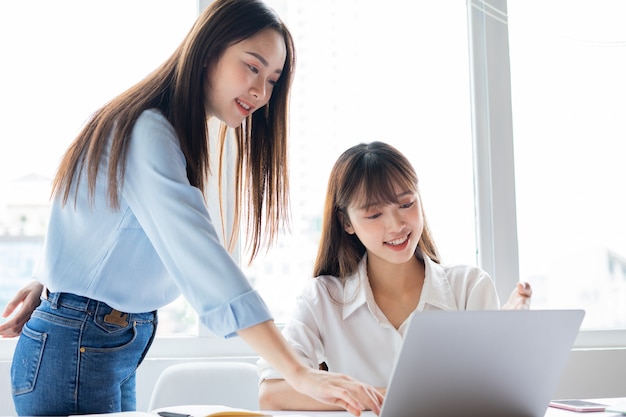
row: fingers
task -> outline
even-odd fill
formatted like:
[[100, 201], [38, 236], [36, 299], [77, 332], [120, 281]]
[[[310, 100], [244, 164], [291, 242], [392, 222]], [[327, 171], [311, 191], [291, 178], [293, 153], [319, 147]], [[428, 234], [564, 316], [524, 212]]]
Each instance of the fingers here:
[[2, 317], [6, 318], [6, 317], [10, 316], [23, 301], [25, 298], [27, 294], [22, 294], [23, 290], [20, 290], [9, 302], [6, 306], [2, 314]]
[[520, 282], [517, 284], [517, 288], [520, 295], [527, 297], [531, 297], [532, 295], [532, 288], [528, 282]]
[[379, 414], [384, 396], [372, 386], [363, 383], [343, 374], [325, 371], [321, 371], [313, 368], [303, 367], [299, 376], [291, 380], [286, 380], [290, 385], [298, 391], [311, 397], [316, 400], [345, 410], [353, 415], [360, 416], [363, 410], [372, 410], [375, 414]]
[[518, 291], [521, 298], [519, 301], [522, 309], [528, 309], [530, 308], [532, 293], [532, 288], [529, 283], [525, 282], [519, 282], [518, 285]]
[[359, 416], [362, 410], [372, 410], [375, 414], [379, 414], [384, 396], [373, 387], [360, 383], [356, 382], [356, 386], [352, 387], [351, 391], [345, 391], [344, 394], [348, 395], [349, 399], [346, 403], [348, 407], [344, 407], [349, 413]]
[[16, 314], [12, 318], [0, 326], [0, 337], [4, 338], [11, 337], [15, 337], [20, 335], [24, 324], [28, 321], [32, 313], [40, 302], [40, 295], [43, 287], [39, 282], [32, 281], [18, 291], [14, 297], [9, 302], [2, 313], [2, 317], [8, 317], [12, 314]]
[[334, 380], [329, 381], [331, 384], [331, 391], [327, 394], [331, 403], [344, 409], [354, 415], [359, 416], [365, 407], [354, 397], [359, 393], [354, 389], [356, 384], [351, 384], [350, 379], [340, 374], [336, 374]]
[[526, 310], [530, 308], [532, 293], [532, 288], [529, 283], [525, 282], [518, 282], [516, 287], [511, 294], [506, 304], [505, 303], [502, 307], [503, 310]]
[[15, 314], [15, 316], [1, 325], [0, 326], [0, 337], [5, 338], [15, 337], [20, 335], [24, 325], [29, 319], [31, 315], [33, 310], [22, 307]]
[[383, 399], [383, 395], [372, 386], [363, 383], [345, 375], [328, 372], [322, 372], [318, 371], [323, 380], [323, 390], [317, 398], [319, 400], [342, 408], [353, 415], [360, 416], [363, 410], [372, 410], [375, 414], [379, 414]]
[[9, 302], [2, 313], [2, 317], [7, 317], [14, 312], [19, 305], [23, 303], [28, 304], [29, 307], [35, 306], [33, 309], [40, 304], [40, 297], [43, 287], [38, 281], [31, 281], [18, 291], [14, 297]]
[[344, 409], [351, 414], [356, 416], [360, 416], [361, 415], [361, 411], [363, 408], [361, 405], [352, 401], [341, 398], [337, 398], [335, 402], [336, 405]]
[[21, 332], [22, 326], [23, 328], [23, 323], [16, 322], [13, 318], [12, 320], [8, 321], [0, 326], [0, 337], [5, 338], [9, 338], [19, 336]]
[[373, 395], [376, 407], [376, 408], [369, 407], [377, 415], [379, 415], [381, 410], [383, 401], [386, 394], [386, 388], [383, 388], [379, 389], [375, 389]]
[[361, 410], [367, 409], [373, 411], [377, 416], [380, 412], [381, 407], [384, 397], [376, 388], [361, 384], [358, 393], [359, 404]]
[[[23, 327], [23, 315], [22, 310], [17, 310], [16, 316], [12, 318], [1, 325], [0, 326], [0, 337], [7, 338], [18, 336], [21, 332], [21, 328]], [[22, 295], [18, 291], [18, 294], [8, 303], [3, 312], [1, 316], [5, 318], [8, 317], [15, 312], [23, 301]]]
[[[371, 388], [362, 384], [358, 384], [360, 387], [355, 387], [351, 390], [343, 389], [338, 393], [335, 402], [336, 405], [344, 409], [353, 415], [360, 416], [363, 410], [372, 410], [377, 416], [380, 412], [380, 410], [383, 399], [383, 395], [373, 388]], [[351, 394], [354, 394], [362, 400], [360, 401]]]

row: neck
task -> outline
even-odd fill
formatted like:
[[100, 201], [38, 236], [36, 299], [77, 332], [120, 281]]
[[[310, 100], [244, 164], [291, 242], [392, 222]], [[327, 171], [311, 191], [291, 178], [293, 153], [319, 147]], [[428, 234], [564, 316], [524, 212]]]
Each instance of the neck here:
[[425, 275], [425, 270], [424, 261], [414, 256], [407, 262], [400, 264], [393, 264], [376, 257], [372, 257], [368, 255], [367, 265], [368, 277], [373, 291], [390, 293], [414, 289], [416, 286], [421, 288]]
[[402, 264], [391, 264], [378, 258], [368, 259], [368, 277], [375, 302], [394, 328], [399, 329], [411, 314], [418, 306], [424, 281], [425, 273], [424, 261], [413, 256], [410, 261]]

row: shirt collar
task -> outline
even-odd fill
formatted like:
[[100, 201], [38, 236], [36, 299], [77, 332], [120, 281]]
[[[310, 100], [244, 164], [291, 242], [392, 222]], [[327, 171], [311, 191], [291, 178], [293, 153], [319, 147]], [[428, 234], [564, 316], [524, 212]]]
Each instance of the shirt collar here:
[[[457, 304], [453, 291], [452, 286], [442, 266], [432, 260], [418, 248], [416, 255], [424, 260], [425, 268], [425, 280], [420, 299], [416, 311], [422, 311], [428, 306], [443, 310], [458, 310]], [[367, 275], [367, 254], [366, 252], [359, 263], [356, 271], [345, 279], [344, 286], [344, 304], [342, 318], [346, 319], [362, 306], [369, 304], [369, 308], [375, 316], [379, 310], [375, 303]]]
[[345, 279], [344, 286], [344, 305], [342, 318], [345, 320], [359, 308], [368, 302], [369, 297], [373, 303], [373, 297], [367, 274], [367, 254], [366, 252], [358, 265], [356, 271]]
[[415, 311], [422, 311], [428, 305], [440, 310], [459, 310], [451, 283], [442, 266], [432, 260], [427, 256], [422, 254], [420, 249], [418, 249], [418, 255], [424, 259], [425, 269], [425, 281], [422, 290], [420, 300]]

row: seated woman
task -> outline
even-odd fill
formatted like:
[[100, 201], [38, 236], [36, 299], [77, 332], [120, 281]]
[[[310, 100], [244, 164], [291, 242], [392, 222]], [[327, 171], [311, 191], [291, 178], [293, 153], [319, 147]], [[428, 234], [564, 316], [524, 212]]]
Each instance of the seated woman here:
[[[311, 367], [343, 373], [376, 387], [384, 394], [411, 315], [426, 310], [484, 310], [501, 308], [493, 281], [485, 271], [470, 265], [443, 265], [429, 230], [418, 188], [418, 180], [414, 169], [405, 156], [390, 145], [380, 142], [356, 145], [344, 152], [334, 165], [329, 180], [323, 216], [321, 240], [314, 268], [315, 279], [308, 283], [297, 300], [295, 311], [283, 330], [284, 335], [305, 362]], [[260, 358], [258, 365], [261, 381], [259, 399], [261, 409], [322, 410], [340, 409], [298, 393], [264, 360]], [[529, 309], [532, 292], [529, 283], [519, 283], [502, 309]]]

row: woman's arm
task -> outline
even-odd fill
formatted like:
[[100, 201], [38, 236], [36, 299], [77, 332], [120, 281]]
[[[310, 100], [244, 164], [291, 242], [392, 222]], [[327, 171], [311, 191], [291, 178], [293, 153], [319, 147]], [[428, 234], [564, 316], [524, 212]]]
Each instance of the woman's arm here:
[[239, 336], [280, 373], [284, 376], [286, 383], [291, 385], [295, 391], [309, 396], [314, 400], [328, 405], [345, 409], [353, 415], [360, 415], [362, 410], [369, 409], [378, 415], [384, 397], [373, 387], [355, 380], [345, 375], [313, 369], [300, 362], [292, 349], [288, 344], [272, 321], [267, 321], [257, 325], [238, 331]]
[[[33, 280], [18, 291], [14, 297], [6, 306], [1, 317], [8, 317], [15, 312], [15, 315], [4, 323], [0, 325], [0, 337], [7, 338], [14, 337], [20, 335], [24, 324], [28, 321], [32, 313], [40, 303], [40, 297], [44, 286], [38, 282]], [[21, 304], [21, 308], [16, 312], [16, 310]]]
[[[318, 401], [309, 396], [298, 392], [288, 383], [283, 379], [266, 379], [261, 382], [259, 389], [259, 402], [261, 410], [295, 410], [328, 411], [341, 410], [340, 407]], [[379, 393], [384, 396], [386, 392], [386, 388], [375, 388]]]
[[283, 379], [266, 379], [261, 382], [259, 389], [259, 405], [262, 410], [307, 410], [330, 411], [342, 410], [341, 407], [321, 402], [309, 396], [296, 391], [288, 382]]

